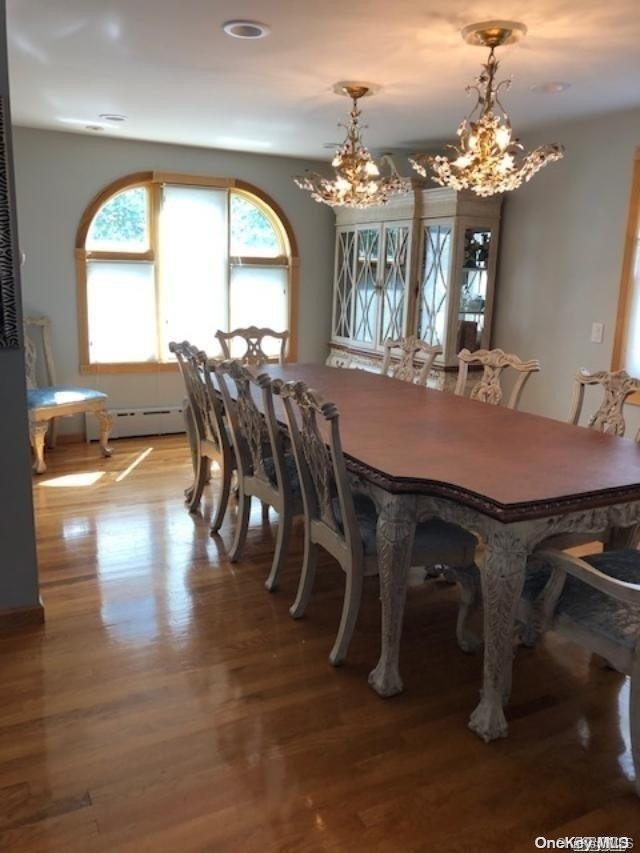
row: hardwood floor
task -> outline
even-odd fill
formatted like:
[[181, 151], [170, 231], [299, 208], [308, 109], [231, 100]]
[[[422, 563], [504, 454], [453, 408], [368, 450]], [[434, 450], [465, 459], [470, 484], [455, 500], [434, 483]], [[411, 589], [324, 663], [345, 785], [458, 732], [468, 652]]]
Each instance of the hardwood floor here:
[[402, 656], [405, 694], [385, 702], [373, 693], [365, 680], [379, 653], [379, 612], [375, 578], [368, 579], [363, 609], [347, 664], [335, 671], [326, 660], [337, 628], [343, 585], [341, 573], [328, 557], [320, 565], [315, 595], [304, 620], [293, 622], [287, 612], [294, 595], [301, 552], [299, 529], [278, 594], [267, 594], [263, 585], [271, 560], [275, 517], [264, 527], [259, 506], [254, 509], [245, 562], [231, 565], [225, 555], [233, 528], [232, 511], [218, 540], [207, 535], [216, 481], [208, 487], [202, 518], [186, 513], [181, 495], [190, 478], [185, 438], [116, 441], [114, 457], [100, 460], [95, 446], [67, 445], [48, 455], [49, 472], [35, 481], [42, 591], [47, 625], [0, 639], [0, 850], [5, 851], [391, 851], [510, 851], [532, 851], [536, 836], [631, 835], [640, 845], [640, 802], [634, 794], [627, 717], [628, 684], [618, 674], [591, 663], [582, 651], [553, 638], [536, 650], [517, 653], [508, 739], [485, 746], [466, 726], [480, 683], [481, 656], [464, 656], [455, 645], [456, 591], [440, 583], [414, 583], [408, 598]]

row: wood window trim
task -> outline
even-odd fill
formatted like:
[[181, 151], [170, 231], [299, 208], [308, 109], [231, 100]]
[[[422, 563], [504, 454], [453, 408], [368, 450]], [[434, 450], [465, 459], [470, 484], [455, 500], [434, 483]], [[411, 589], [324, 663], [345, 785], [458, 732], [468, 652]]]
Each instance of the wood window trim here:
[[[229, 263], [269, 266], [286, 266], [289, 270], [288, 305], [289, 311], [289, 334], [287, 361], [296, 361], [298, 346], [298, 309], [299, 263], [298, 244], [289, 219], [276, 201], [260, 188], [248, 182], [236, 179], [151, 170], [132, 173], [116, 179], [97, 193], [84, 211], [76, 231], [75, 246], [79, 354], [79, 370], [82, 375], [98, 374], [147, 373], [176, 373], [176, 363], [159, 361], [149, 362], [97, 363], [90, 362], [87, 286], [87, 260], [155, 261], [154, 248], [157, 244], [157, 232], [161, 185], [168, 184], [222, 188], [242, 192], [263, 210], [282, 237], [288, 254], [275, 258], [237, 257], [229, 258]], [[116, 194], [137, 186], [144, 186], [150, 188], [150, 234], [151, 248], [143, 252], [121, 252], [86, 250], [86, 242], [90, 226], [99, 209]]]
[[[640, 145], [634, 151], [633, 169], [624, 242], [623, 259], [613, 346], [611, 367], [614, 371], [624, 368], [624, 354], [626, 350], [628, 327], [628, 320], [634, 285], [634, 269], [640, 225]], [[640, 405], [640, 394], [633, 394], [626, 402], [635, 405]]]

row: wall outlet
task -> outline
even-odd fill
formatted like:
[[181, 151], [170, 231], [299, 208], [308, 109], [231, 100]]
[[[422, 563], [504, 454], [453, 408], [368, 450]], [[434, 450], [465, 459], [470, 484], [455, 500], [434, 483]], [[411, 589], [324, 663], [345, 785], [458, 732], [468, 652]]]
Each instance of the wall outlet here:
[[603, 342], [604, 324], [600, 322], [592, 322], [591, 337], [590, 339], [592, 343], [600, 344]]

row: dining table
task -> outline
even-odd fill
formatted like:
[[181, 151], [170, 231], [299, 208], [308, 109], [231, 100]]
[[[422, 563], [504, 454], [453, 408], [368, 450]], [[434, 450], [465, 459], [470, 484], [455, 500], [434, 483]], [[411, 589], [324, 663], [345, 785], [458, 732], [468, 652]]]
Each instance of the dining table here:
[[381, 697], [390, 697], [404, 690], [399, 665], [401, 635], [415, 525], [436, 517], [473, 532], [484, 547], [478, 550], [484, 614], [484, 663], [480, 702], [470, 716], [469, 727], [487, 742], [508, 734], [504, 708], [510, 696], [516, 614], [525, 579], [528, 557], [540, 543], [557, 534], [580, 533], [599, 535], [608, 530], [608, 544], [614, 548], [636, 545], [640, 521], [640, 447], [633, 441], [538, 415], [516, 411], [361, 370], [337, 368], [316, 364], [264, 365], [257, 370], [286, 381], [302, 380], [339, 410], [342, 443], [350, 475], [375, 503], [378, 514], [376, 534], [381, 602], [381, 654], [368, 679], [371, 686]]

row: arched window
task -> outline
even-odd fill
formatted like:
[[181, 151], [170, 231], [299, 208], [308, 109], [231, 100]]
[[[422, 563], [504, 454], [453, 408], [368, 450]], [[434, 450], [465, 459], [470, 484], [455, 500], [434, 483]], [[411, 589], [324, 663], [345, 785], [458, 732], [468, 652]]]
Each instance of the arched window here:
[[215, 331], [255, 325], [290, 331], [289, 358], [295, 358], [295, 323], [297, 252], [293, 232], [278, 206], [258, 189], [240, 181], [150, 172], [130, 175], [106, 187], [87, 208], [79, 226], [76, 243], [80, 328], [80, 368], [82, 372], [137, 371], [175, 367], [168, 347], [169, 340], [187, 340], [213, 351]]

